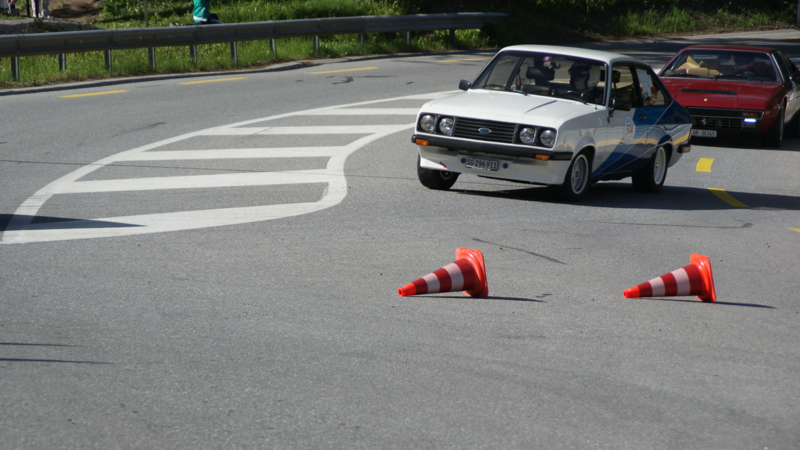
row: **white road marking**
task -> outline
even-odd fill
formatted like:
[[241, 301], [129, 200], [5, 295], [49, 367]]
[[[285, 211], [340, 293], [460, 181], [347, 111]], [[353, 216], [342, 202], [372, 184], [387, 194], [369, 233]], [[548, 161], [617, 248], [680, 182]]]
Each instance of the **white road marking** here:
[[[413, 128], [417, 108], [359, 108], [369, 105], [400, 100], [428, 100], [446, 97], [458, 91], [449, 91], [327, 107], [255, 119], [186, 134], [157, 142], [104, 158], [61, 177], [38, 191], [18, 207], [0, 238], [1, 244], [15, 244], [136, 235], [248, 223], [312, 213], [337, 205], [346, 197], [347, 185], [343, 170], [346, 158], [357, 150], [388, 135]], [[54, 195], [173, 189], [214, 188], [236, 186], [264, 186], [303, 183], [328, 183], [321, 200], [313, 202], [186, 211], [40, 223], [32, 223], [39, 210]], [[245, 158], [307, 158], [312, 157], [329, 157], [325, 169], [209, 175], [78, 181], [83, 177], [102, 167], [119, 162], [144, 161], [199, 160]], [[294, 147], [157, 151], [163, 147], [179, 143], [198, 136], [230, 136], [255, 134], [278, 135], [285, 134], [298, 135], [365, 134], [345, 146]], [[278, 127], [260, 126], [264, 122], [295, 116], [321, 116], [349, 116], [402, 115], [409, 118], [408, 124], [390, 125], [319, 126]]]
[[419, 108], [349, 108], [343, 109], [327, 110], [317, 110], [300, 113], [299, 115], [366, 115], [370, 116], [377, 115], [410, 115], [415, 116], [419, 110]]
[[347, 146], [331, 146], [329, 147], [304, 147], [270, 148], [224, 149], [194, 150], [152, 151], [128, 155], [117, 159], [117, 161], [163, 161], [186, 160], [233, 159], [270, 158], [290, 157], [295, 158], [331, 157], [339, 153], [350, 151]]
[[201, 132], [202, 135], [212, 135], [216, 136], [235, 135], [297, 135], [320, 134], [368, 134], [381, 133], [391, 130], [390, 133], [402, 130], [408, 128], [408, 124], [401, 125], [366, 125], [344, 126], [295, 126], [273, 127], [239, 127], [219, 128], [208, 130]]
[[226, 174], [161, 177], [150, 177], [127, 179], [118, 179], [63, 183], [54, 190], [53, 194], [69, 194], [90, 193], [179, 189], [255, 186], [313, 183], [330, 183], [335, 178], [342, 175], [322, 170], [307, 170], [303, 171], [281, 172], [232, 173]]

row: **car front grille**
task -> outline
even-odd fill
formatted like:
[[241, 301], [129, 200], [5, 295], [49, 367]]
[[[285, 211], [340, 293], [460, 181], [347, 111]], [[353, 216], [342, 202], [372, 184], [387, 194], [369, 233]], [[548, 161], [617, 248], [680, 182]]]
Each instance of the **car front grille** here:
[[759, 121], [763, 112], [757, 111], [729, 110], [723, 110], [708, 108], [687, 108], [690, 114], [693, 128], [702, 129], [724, 129], [737, 130], [755, 127], [754, 123], [745, 123], [743, 113], [757, 113]]
[[[503, 143], [514, 144], [514, 136], [516, 128], [516, 124], [471, 119], [457, 117], [455, 121], [453, 136], [456, 137], [477, 140]], [[484, 132], [478, 131], [483, 129]], [[489, 132], [484, 131], [489, 130]]]
[[699, 116], [692, 116], [691, 119], [693, 128], [732, 129], [741, 129], [743, 124], [742, 119], [724, 118]]

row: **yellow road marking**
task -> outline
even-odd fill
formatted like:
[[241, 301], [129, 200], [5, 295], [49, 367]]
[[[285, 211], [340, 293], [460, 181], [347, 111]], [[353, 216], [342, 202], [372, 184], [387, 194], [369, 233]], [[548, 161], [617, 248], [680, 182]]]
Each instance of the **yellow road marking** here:
[[788, 228], [791, 230], [798, 232], [800, 232], [800, 228]]
[[61, 96], [61, 98], [73, 98], [82, 97], [93, 96], [104, 95], [121, 93], [130, 92], [127, 90], [116, 90], [114, 91], [109, 91], [94, 93], [69, 95]]
[[472, 61], [476, 61], [489, 60], [493, 58], [491, 57], [486, 57], [484, 58], [472, 58], [460, 59], [444, 60], [438, 61], [443, 63], [447, 62], [451, 62]]
[[612, 52], [616, 52], [621, 53], [626, 51], [635, 50], [650, 50], [653, 48], [649, 47], [633, 47], [635, 48], [631, 48], [617, 49], [608, 50], [606, 51]]
[[743, 44], [755, 42], [769, 42], [774, 41], [791, 40], [795, 40], [800, 39], [800, 38], [796, 37], [789, 37], [785, 38], [775, 38], [753, 39], [749, 40], [729, 41], [732, 43], [738, 43]]
[[364, 68], [347, 69], [339, 70], [329, 71], [319, 72], [315, 72], [309, 74], [322, 74], [337, 73], [354, 71], [373, 70], [377, 69], [377, 67], [368, 67]]
[[719, 198], [727, 203], [732, 206], [742, 208], [749, 208], [749, 206], [739, 201], [722, 189], [712, 188], [707, 188]]
[[218, 79], [208, 80], [196, 81], [179, 83], [182, 85], [188, 85], [206, 83], [218, 82], [227, 81], [242, 80], [247, 79], [243, 77], [240, 77], [236, 78], [232, 78]]
[[714, 160], [713, 158], [700, 158], [697, 163], [696, 167], [696, 171], [699, 172], [710, 172], [711, 170], [711, 166]]

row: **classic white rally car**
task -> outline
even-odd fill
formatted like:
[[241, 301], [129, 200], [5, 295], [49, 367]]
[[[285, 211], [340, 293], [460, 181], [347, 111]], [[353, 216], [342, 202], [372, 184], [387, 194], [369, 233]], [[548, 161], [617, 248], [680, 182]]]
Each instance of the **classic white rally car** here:
[[584, 196], [590, 182], [631, 178], [636, 191], [658, 192], [664, 183], [668, 168], [676, 163], [690, 148], [691, 119], [687, 111], [673, 99], [649, 66], [639, 59], [620, 54], [556, 46], [521, 45], [504, 48], [489, 62], [474, 82], [462, 80], [458, 87], [466, 92], [426, 103], [419, 112], [412, 142], [419, 146], [418, 175], [422, 185], [432, 189], [446, 190], [453, 186], [460, 173], [492, 178], [547, 185], [556, 196], [565, 200], [578, 200]]

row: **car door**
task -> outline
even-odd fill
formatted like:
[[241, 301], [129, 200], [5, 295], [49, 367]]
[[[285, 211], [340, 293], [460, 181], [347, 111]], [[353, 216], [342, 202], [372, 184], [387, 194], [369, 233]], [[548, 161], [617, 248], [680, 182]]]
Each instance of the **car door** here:
[[[642, 104], [640, 93], [641, 89], [637, 81], [635, 66], [631, 63], [617, 63], [612, 66], [611, 73], [611, 103], [608, 109], [607, 128], [607, 138], [602, 146], [599, 146], [599, 159], [603, 161], [594, 171], [593, 178], [613, 178], [616, 174], [621, 176], [634, 170], [636, 165], [645, 150], [644, 144], [646, 140], [647, 127], [636, 124], [648, 119], [646, 112], [644, 119], [639, 119], [638, 114]], [[630, 111], [613, 108], [615, 101], [625, 101], [630, 103]]]
[[643, 144], [641, 157], [645, 160], [649, 160], [657, 147], [667, 139], [668, 131], [661, 122], [663, 117], [667, 110], [670, 97], [655, 73], [647, 66], [635, 66], [635, 73], [640, 89], [641, 105], [637, 111], [635, 122], [637, 126], [646, 128], [646, 138]]
[[783, 78], [783, 82], [791, 85], [790, 90], [787, 96], [787, 101], [786, 120], [788, 120], [796, 114], [800, 108], [800, 72], [792, 62], [780, 52], [775, 51], [774, 55], [777, 62], [780, 73]]

